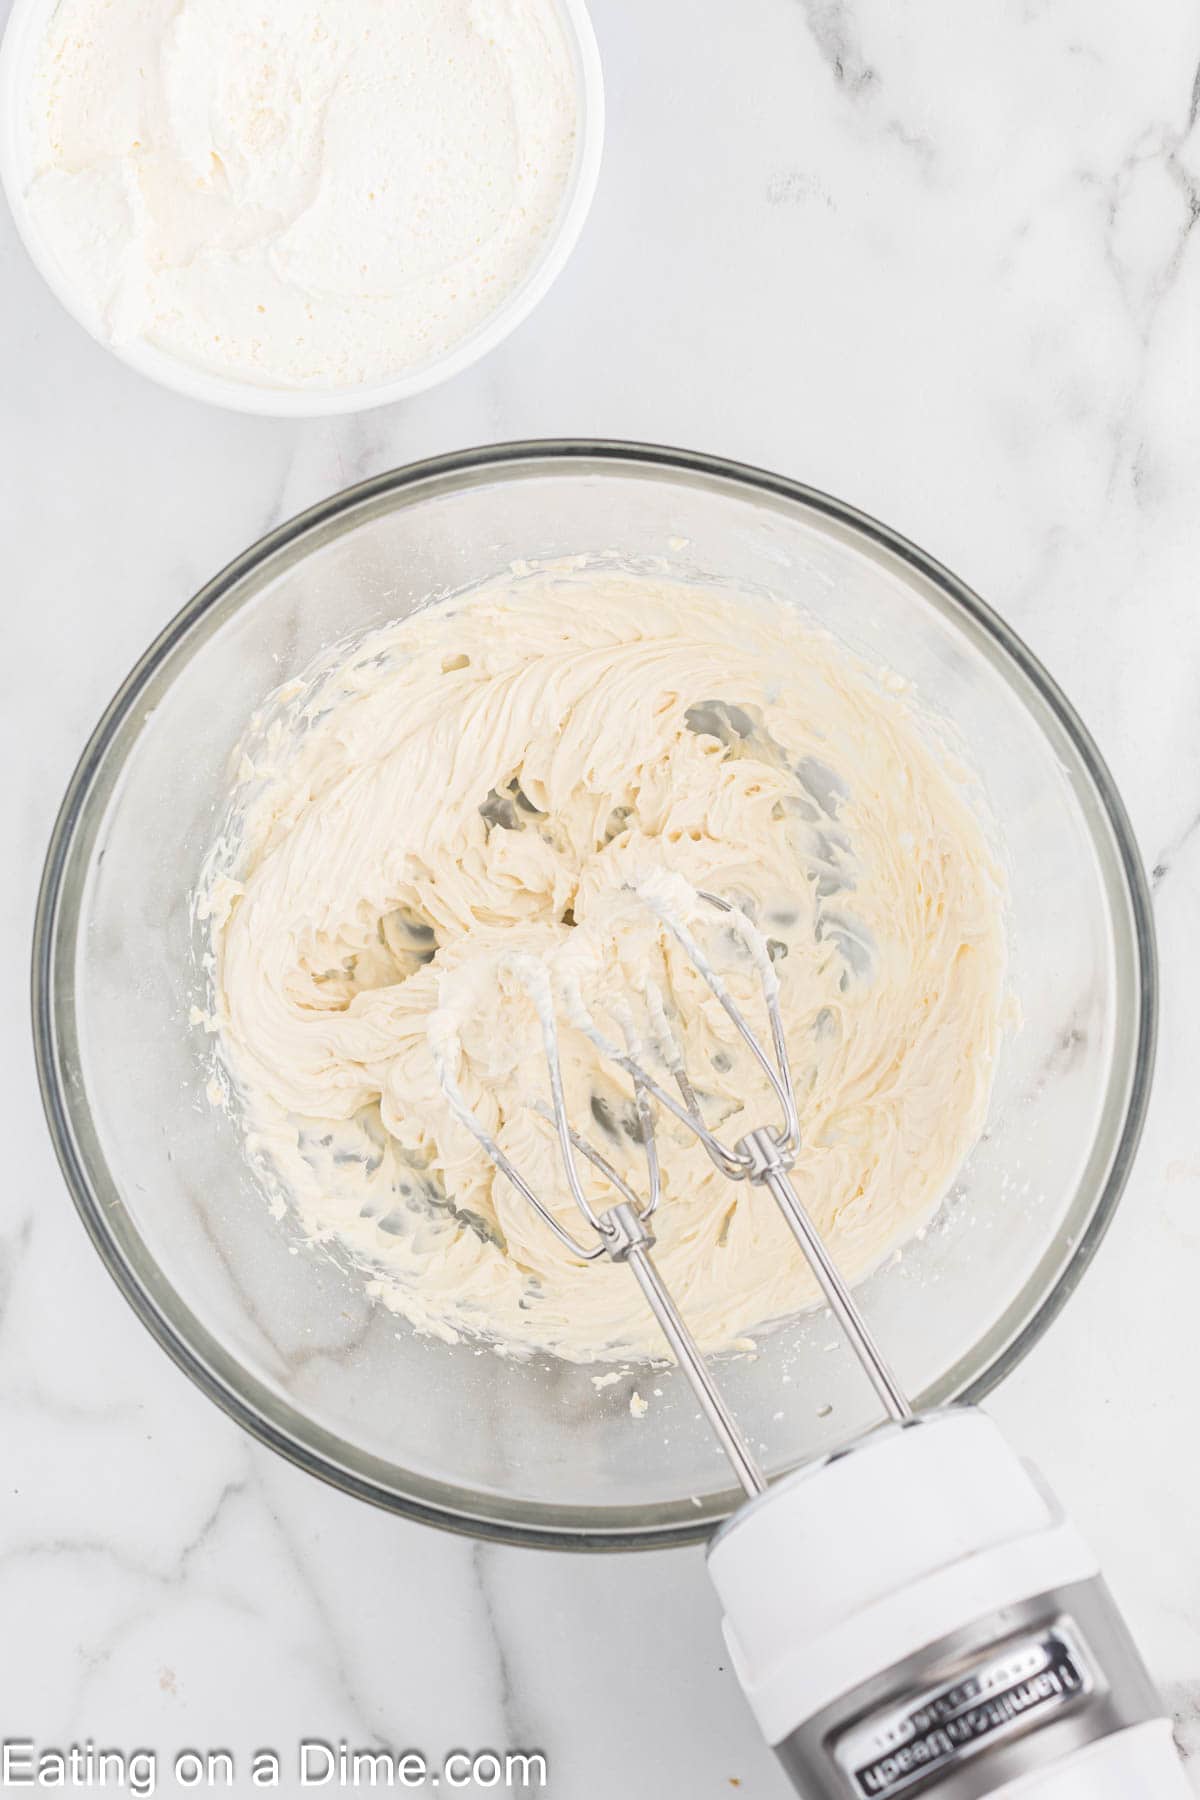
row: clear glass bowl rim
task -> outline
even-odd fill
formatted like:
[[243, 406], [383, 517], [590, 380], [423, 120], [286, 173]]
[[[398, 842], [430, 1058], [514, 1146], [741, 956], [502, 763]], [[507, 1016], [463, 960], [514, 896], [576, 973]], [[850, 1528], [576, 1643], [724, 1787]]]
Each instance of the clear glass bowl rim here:
[[424, 459], [367, 479], [320, 501], [259, 539], [200, 588], [155, 638], [102, 714], [71, 777], [51, 835], [36, 907], [32, 956], [32, 1020], [36, 1068], [43, 1106], [58, 1162], [82, 1222], [107, 1269], [140, 1320], [188, 1377], [243, 1428], [295, 1465], [358, 1498], [405, 1517], [477, 1538], [556, 1549], [613, 1550], [660, 1548], [705, 1540], [741, 1497], [731, 1489], [725, 1511], [706, 1511], [692, 1520], [607, 1528], [579, 1517], [579, 1508], [560, 1521], [493, 1516], [483, 1495], [478, 1512], [439, 1497], [410, 1493], [299, 1440], [286, 1425], [287, 1408], [249, 1375], [244, 1393], [207, 1362], [194, 1341], [207, 1330], [186, 1307], [180, 1308], [195, 1329], [187, 1332], [146, 1289], [116, 1239], [73, 1129], [57, 1046], [55, 956], [74, 953], [74, 939], [58, 942], [63, 887], [93, 788], [115, 736], [164, 661], [230, 591], [273, 557], [366, 503], [429, 483], [471, 485], [487, 475], [550, 463], [657, 471], [797, 504], [883, 548], [937, 588], [1031, 685], [1065, 734], [1112, 834], [1133, 927], [1132, 958], [1137, 980], [1136, 1015], [1123, 1023], [1137, 1033], [1128, 1098], [1106, 1178], [1067, 1263], [1019, 1331], [992, 1357], [957, 1398], [977, 1403], [1012, 1370], [1039, 1340], [1077, 1286], [1103, 1239], [1127, 1180], [1143, 1127], [1152, 1081], [1158, 1017], [1157, 955], [1149, 887], [1130, 821], [1105, 761], [1071, 704], [1031, 651], [992, 608], [943, 565], [892, 529], [822, 491], [769, 471], [704, 453], [621, 440], [547, 439], [506, 442]]

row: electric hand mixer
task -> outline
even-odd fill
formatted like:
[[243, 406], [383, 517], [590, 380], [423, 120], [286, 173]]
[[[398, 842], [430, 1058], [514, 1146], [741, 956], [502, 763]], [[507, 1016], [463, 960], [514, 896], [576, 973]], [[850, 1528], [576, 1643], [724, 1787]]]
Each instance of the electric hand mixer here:
[[[683, 917], [646, 887], [639, 892], [698, 970], [770, 1085], [782, 1124], [749, 1130], [730, 1147], [710, 1132], [662, 1008], [658, 1008], [656, 1049], [680, 1091], [673, 1094], [646, 1067], [628, 1007], [611, 1005], [626, 1041], [620, 1045], [601, 1029], [577, 990], [566, 999], [571, 1019], [632, 1081], [648, 1178], [642, 1196], [570, 1123], [565, 1104], [554, 997], [545, 965], [524, 957], [521, 973], [543, 1023], [553, 1122], [569, 1191], [592, 1236], [582, 1243], [561, 1224], [468, 1107], [441, 1054], [438, 1059], [446, 1097], [495, 1163], [575, 1258], [623, 1263], [635, 1278], [749, 1500], [718, 1532], [708, 1553], [734, 1667], [764, 1733], [799, 1792], [816, 1800], [889, 1800], [900, 1795], [960, 1800], [1029, 1795], [1037, 1800], [1170, 1800], [1190, 1793], [1150, 1679], [1088, 1549], [1034, 1468], [1018, 1459], [986, 1416], [971, 1406], [916, 1414], [878, 1346], [788, 1177], [800, 1149], [800, 1130], [776, 979], [767, 944], [741, 909], [712, 894], [700, 894], [741, 939], [761, 978], [773, 1052], [768, 1055]], [[662, 1190], [653, 1118], [658, 1106], [694, 1133], [725, 1177], [766, 1187], [797, 1240], [890, 1421], [844, 1449], [769, 1485], [653, 1262], [653, 1218]], [[577, 1157], [585, 1159], [619, 1198], [598, 1211], [581, 1183]]]

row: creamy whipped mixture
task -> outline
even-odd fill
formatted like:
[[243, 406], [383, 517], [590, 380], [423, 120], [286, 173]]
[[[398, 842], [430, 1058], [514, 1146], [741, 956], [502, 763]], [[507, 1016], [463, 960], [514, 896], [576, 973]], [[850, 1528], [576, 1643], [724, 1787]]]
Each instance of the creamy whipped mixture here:
[[28, 195], [35, 222], [97, 329], [117, 343], [141, 340], [216, 373], [263, 385], [326, 388], [381, 381], [442, 355], [481, 325], [534, 267], [561, 210], [575, 153], [576, 93], [571, 58], [552, 0], [197, 0], [58, 0], [40, 56], [30, 104], [34, 178]]
[[[631, 1082], [595, 1041], [632, 1032], [663, 1081], [672, 1046], [681, 1051], [707, 1121], [728, 1142], [779, 1115], [765, 1083], [671, 926], [679, 917], [764, 1038], [761, 957], [694, 893], [705, 888], [734, 901], [757, 926], [779, 984], [804, 1136], [795, 1185], [846, 1274], [858, 1279], [931, 1216], [982, 1126], [1000, 1025], [1005, 954], [1002, 877], [963, 770], [895, 675], [874, 673], [784, 603], [575, 565], [524, 570], [387, 627], [280, 691], [254, 720], [239, 753], [237, 787], [198, 899], [212, 947], [212, 1018], [250, 1152], [275, 1197], [317, 1242], [334, 1243], [364, 1271], [375, 1295], [419, 1328], [589, 1361], [663, 1352], [656, 1328], [627, 1269], [575, 1260], [480, 1148], [480, 1130], [497, 1143], [569, 1229], [586, 1240], [543, 1108], [548, 1092], [539, 996], [552, 995], [571, 1119], [635, 1188], [645, 1190], [645, 1166]], [[656, 1222], [659, 1264], [702, 1345], [720, 1349], [817, 1297], [804, 1259], [766, 1193], [724, 1180], [682, 1126], [658, 1116], [664, 1194]], [[587, 1191], [598, 1209], [617, 1198], [584, 1163]]]

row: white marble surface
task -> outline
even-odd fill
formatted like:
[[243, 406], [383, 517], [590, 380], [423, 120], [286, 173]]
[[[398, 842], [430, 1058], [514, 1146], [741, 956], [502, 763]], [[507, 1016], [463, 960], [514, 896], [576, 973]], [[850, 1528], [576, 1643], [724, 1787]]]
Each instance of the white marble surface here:
[[1200, 900], [1200, 359], [1200, 16], [1191, 0], [920, 0], [900, 8], [885, 0], [596, 0], [610, 105], [609, 142], [595, 210], [573, 263], [535, 317], [481, 367], [414, 403], [339, 423], [286, 424], [228, 416], [158, 391], [115, 364], [56, 308], [1, 219], [0, 447], [5, 579], [2, 1079], [11, 1163], [0, 1203], [0, 1735], [59, 1745], [88, 1736], [123, 1745], [291, 1748], [305, 1735], [440, 1751], [458, 1745], [542, 1747], [561, 1800], [783, 1796], [726, 1666], [699, 1552], [590, 1560], [474, 1546], [379, 1515], [310, 1481], [246, 1439], [171, 1367], [120, 1300], [77, 1224], [43, 1131], [27, 1040], [27, 953], [36, 882], [53, 812], [80, 747], [112, 689], [155, 631], [205, 577], [269, 526], [347, 482], [426, 453], [506, 437], [572, 433], [638, 437], [710, 449], [777, 468], [848, 498], [917, 539], [993, 600], [1061, 679], [1111, 759], [1154, 874], [1165, 997], [1155, 1100], [1133, 1181], [1098, 1262], [1062, 1318], [993, 1404], [1010, 1435], [1040, 1459], [1098, 1548], [1200, 1769], [1200, 1566], [1196, 1546], [1200, 1115], [1196, 1102]]

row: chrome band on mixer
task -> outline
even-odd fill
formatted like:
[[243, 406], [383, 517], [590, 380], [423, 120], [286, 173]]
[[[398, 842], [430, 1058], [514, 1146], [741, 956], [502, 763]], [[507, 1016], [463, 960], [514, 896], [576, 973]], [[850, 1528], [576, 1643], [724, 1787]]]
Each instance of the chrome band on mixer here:
[[775, 1750], [798, 1788], [813, 1800], [901, 1800], [909, 1794], [935, 1794], [938, 1800], [972, 1800], [1066, 1755], [1158, 1718], [1161, 1704], [1104, 1582], [1098, 1578], [1008, 1607], [928, 1647], [794, 1730]]
[[1021, 1730], [1039, 1724], [1094, 1691], [1096, 1680], [1091, 1660], [1072, 1621], [1063, 1619], [991, 1650], [926, 1691], [878, 1710], [834, 1740], [834, 1756], [856, 1800], [890, 1800], [926, 1777], [964, 1760]]

